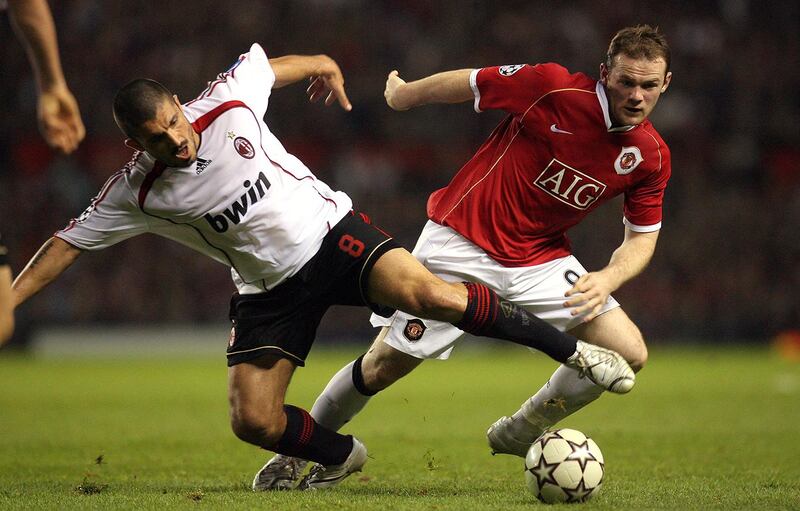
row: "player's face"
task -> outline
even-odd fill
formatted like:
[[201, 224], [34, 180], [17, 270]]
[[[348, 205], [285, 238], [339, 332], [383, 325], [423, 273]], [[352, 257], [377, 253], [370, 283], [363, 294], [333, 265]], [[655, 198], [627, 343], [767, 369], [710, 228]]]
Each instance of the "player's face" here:
[[608, 95], [611, 118], [614, 125], [633, 125], [641, 123], [649, 116], [656, 104], [661, 94], [665, 92], [671, 80], [671, 72], [666, 73], [666, 63], [662, 58], [652, 61], [645, 58], [634, 59], [621, 54], [614, 57], [611, 68], [607, 68], [605, 64], [601, 64], [601, 81], [606, 88]]
[[194, 163], [197, 158], [197, 154], [200, 138], [186, 118], [177, 99], [174, 95], [172, 100], [166, 100], [158, 107], [154, 118], [143, 123], [137, 130], [136, 144], [132, 144], [133, 147], [146, 151], [155, 158], [169, 166], [178, 167], [187, 167]]

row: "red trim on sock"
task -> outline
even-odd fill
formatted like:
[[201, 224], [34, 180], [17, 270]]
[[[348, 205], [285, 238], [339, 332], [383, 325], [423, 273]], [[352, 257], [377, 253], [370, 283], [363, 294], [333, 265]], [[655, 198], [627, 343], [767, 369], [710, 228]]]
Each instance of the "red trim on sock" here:
[[314, 420], [306, 410], [301, 410], [303, 421], [303, 427], [300, 435], [298, 439], [298, 443], [303, 446], [307, 445], [311, 438], [313, 434], [314, 426]]

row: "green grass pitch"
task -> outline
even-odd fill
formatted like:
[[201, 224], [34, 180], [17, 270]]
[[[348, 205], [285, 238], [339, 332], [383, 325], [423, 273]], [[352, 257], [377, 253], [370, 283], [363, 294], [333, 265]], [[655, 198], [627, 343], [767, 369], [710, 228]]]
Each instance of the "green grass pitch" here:
[[[544, 382], [555, 366], [549, 360], [514, 347], [500, 350], [456, 352], [450, 362], [430, 362], [373, 400], [366, 410], [343, 430], [358, 435], [368, 446], [371, 458], [363, 471], [331, 491], [255, 494], [249, 491], [250, 480], [270, 454], [236, 440], [228, 426], [224, 358], [38, 359], [0, 356], [0, 509], [261, 509], [500, 510], [546, 508], [526, 492], [520, 458], [489, 455], [484, 436], [486, 427], [501, 415], [510, 413]], [[721, 346], [699, 349], [675, 348], [652, 349], [651, 359], [631, 395], [608, 395], [561, 424], [586, 432], [598, 442], [606, 458], [606, 478], [600, 495], [580, 509], [800, 509], [800, 363], [783, 360], [765, 350]], [[331, 375], [357, 353], [319, 350], [313, 350], [306, 367], [296, 372], [287, 401], [308, 408]]]

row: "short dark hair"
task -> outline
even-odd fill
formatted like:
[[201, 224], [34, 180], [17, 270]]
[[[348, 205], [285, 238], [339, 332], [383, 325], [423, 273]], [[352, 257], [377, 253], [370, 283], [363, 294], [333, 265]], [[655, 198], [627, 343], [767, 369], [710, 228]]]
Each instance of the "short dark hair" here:
[[606, 60], [606, 67], [611, 69], [614, 57], [620, 54], [636, 59], [644, 57], [652, 61], [662, 57], [666, 64], [666, 73], [670, 68], [671, 58], [670, 49], [665, 37], [658, 28], [645, 24], [620, 29], [613, 37], [608, 48]]
[[158, 108], [165, 100], [172, 101], [172, 94], [167, 88], [157, 81], [149, 79], [135, 79], [121, 88], [115, 96], [113, 104], [113, 113], [115, 121], [124, 134], [130, 138], [135, 138], [137, 129], [145, 122], [154, 118]]

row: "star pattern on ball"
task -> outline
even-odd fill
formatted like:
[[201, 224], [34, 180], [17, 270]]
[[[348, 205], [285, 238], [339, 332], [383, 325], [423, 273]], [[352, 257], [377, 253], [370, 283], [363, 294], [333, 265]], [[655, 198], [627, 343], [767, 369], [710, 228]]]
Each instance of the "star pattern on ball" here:
[[558, 486], [558, 484], [554, 477], [553, 473], [559, 465], [559, 463], [548, 463], [543, 453], [539, 458], [537, 465], [528, 469], [537, 480], [540, 489], [545, 483], [549, 483]]
[[580, 465], [582, 471], [584, 471], [589, 461], [597, 461], [597, 459], [590, 449], [587, 438], [583, 443], [578, 443], [568, 440], [567, 441], [573, 451], [565, 459], [577, 461]]
[[581, 502], [585, 500], [592, 493], [593, 489], [586, 489], [585, 483], [582, 478], [579, 483], [575, 489], [562, 488], [563, 490], [568, 496], [568, 502]]

